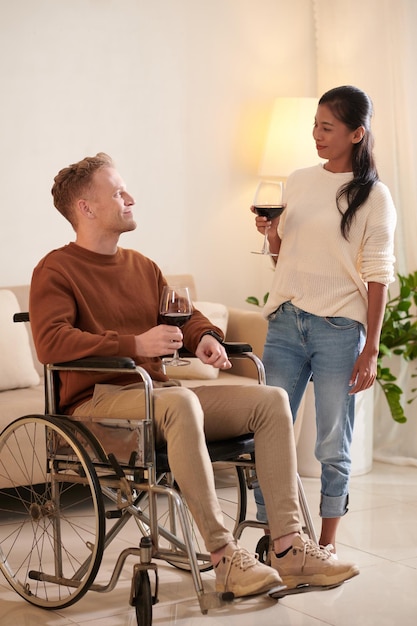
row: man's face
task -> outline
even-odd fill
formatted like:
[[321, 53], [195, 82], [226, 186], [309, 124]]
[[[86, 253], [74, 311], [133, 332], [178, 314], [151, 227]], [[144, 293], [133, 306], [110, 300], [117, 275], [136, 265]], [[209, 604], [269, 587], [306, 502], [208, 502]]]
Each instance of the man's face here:
[[130, 231], [136, 229], [136, 223], [133, 218], [132, 208], [135, 203], [134, 198], [126, 191], [126, 187], [122, 178], [115, 168], [111, 167], [103, 167], [94, 174], [90, 191], [88, 193], [87, 201], [91, 212], [94, 216], [97, 228], [101, 230], [104, 234], [119, 234]]

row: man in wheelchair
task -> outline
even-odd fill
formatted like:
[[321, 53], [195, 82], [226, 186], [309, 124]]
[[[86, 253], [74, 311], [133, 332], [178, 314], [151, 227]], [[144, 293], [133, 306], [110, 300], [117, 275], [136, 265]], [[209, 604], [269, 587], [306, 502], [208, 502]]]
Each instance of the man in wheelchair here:
[[[333, 586], [360, 573], [354, 564], [340, 562], [327, 550], [302, 536], [298, 510], [295, 449], [292, 420], [287, 394], [281, 389], [262, 385], [199, 387], [191, 390], [170, 383], [163, 371], [161, 357], [184, 345], [203, 362], [222, 369], [232, 367], [222, 344], [223, 333], [197, 310], [183, 328], [158, 323], [159, 300], [166, 281], [155, 263], [138, 252], [117, 247], [120, 235], [136, 228], [132, 209], [135, 202], [107, 154], [99, 153], [63, 169], [56, 175], [52, 191], [55, 206], [71, 224], [76, 234], [75, 241], [46, 255], [35, 268], [31, 283], [30, 316], [37, 353], [42, 363], [58, 363], [90, 356], [128, 356], [149, 372], [156, 388], [154, 393], [156, 444], [167, 443], [169, 464], [212, 558], [218, 591], [242, 596], [260, 593], [283, 583], [292, 588], [302, 584]], [[254, 434], [258, 477], [265, 499], [273, 545], [270, 567], [262, 563], [235, 542], [233, 535], [225, 528], [215, 489], [213, 471], [206, 442], [236, 437], [248, 433]], [[132, 384], [131, 375], [60, 373], [60, 411], [80, 419], [87, 416], [116, 419], [144, 419], [143, 384]]]

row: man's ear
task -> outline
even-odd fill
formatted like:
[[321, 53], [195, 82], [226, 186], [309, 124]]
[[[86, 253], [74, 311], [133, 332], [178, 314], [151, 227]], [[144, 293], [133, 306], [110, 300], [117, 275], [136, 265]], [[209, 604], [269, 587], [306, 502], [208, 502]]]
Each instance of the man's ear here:
[[365, 134], [365, 127], [363, 126], [359, 126], [354, 132], [352, 140], [352, 143], [360, 143], [362, 140]]
[[95, 217], [93, 212], [90, 207], [89, 202], [84, 199], [79, 199], [77, 202], [77, 211], [80, 213], [88, 219], [92, 219]]

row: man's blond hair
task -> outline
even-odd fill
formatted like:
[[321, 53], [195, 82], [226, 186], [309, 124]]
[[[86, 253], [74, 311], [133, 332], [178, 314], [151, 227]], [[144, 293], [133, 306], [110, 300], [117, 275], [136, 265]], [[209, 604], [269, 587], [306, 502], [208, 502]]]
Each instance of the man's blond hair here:
[[104, 167], [113, 167], [113, 160], [106, 154], [101, 152], [93, 157], [86, 157], [78, 162], [60, 170], [54, 179], [54, 184], [51, 190], [53, 198], [54, 205], [58, 210], [71, 224], [75, 228], [77, 220], [74, 209], [76, 201], [81, 198], [90, 190], [93, 177], [96, 171]]

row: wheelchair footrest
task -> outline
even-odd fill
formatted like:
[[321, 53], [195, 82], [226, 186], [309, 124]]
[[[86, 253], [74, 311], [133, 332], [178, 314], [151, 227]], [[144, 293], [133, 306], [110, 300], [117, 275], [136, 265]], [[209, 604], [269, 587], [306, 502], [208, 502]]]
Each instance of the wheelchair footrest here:
[[344, 581], [337, 583], [332, 585], [322, 586], [306, 584], [302, 584], [294, 588], [288, 588], [284, 585], [276, 587], [270, 590], [267, 595], [271, 598], [278, 600], [285, 597], [289, 595], [295, 595], [308, 592], [315, 591], [324, 591], [333, 589], [342, 585]]
[[214, 591], [206, 591], [199, 595], [199, 603], [202, 614], [207, 614], [209, 610], [213, 609], [217, 609], [222, 607], [234, 601], [234, 594], [230, 592], [223, 593], [219, 593]]

